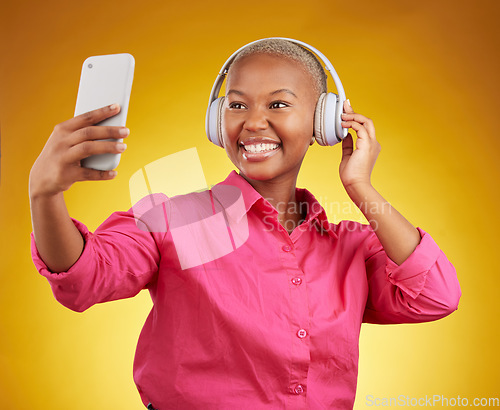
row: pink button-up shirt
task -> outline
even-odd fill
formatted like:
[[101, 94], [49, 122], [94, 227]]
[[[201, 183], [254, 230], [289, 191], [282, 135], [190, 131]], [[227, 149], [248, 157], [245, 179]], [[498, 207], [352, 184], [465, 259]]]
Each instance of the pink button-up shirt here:
[[85, 239], [85, 248], [80, 258], [67, 272], [51, 273], [40, 258], [32, 238], [32, 255], [39, 272], [47, 278], [57, 299], [71, 310], [82, 311], [97, 303], [133, 296], [146, 287], [150, 293], [154, 304], [140, 335], [134, 363], [134, 378], [144, 404], [159, 409], [352, 409], [355, 397], [358, 362], [358, 344], [361, 323], [402, 323], [430, 321], [444, 317], [456, 309], [461, 293], [454, 268], [429, 235], [420, 229], [421, 242], [407, 260], [399, 266], [389, 260], [371, 227], [354, 222], [329, 223], [323, 208], [306, 189], [296, 189], [297, 199], [304, 204], [308, 218], [290, 234], [278, 223], [276, 210], [239, 175], [233, 171], [226, 180], [206, 191], [170, 198], [160, 195], [144, 198], [128, 212], [115, 212], [93, 234], [79, 221], [73, 221]]

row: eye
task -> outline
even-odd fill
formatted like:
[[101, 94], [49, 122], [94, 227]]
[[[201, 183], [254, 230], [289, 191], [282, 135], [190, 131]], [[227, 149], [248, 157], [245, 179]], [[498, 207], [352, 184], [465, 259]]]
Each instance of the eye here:
[[235, 109], [237, 110], [245, 108], [243, 107], [245, 106], [241, 103], [237, 102], [231, 102], [233, 103], [229, 103], [228, 106], [231, 109]]
[[277, 109], [281, 108], [285, 108], [289, 106], [289, 105], [281, 101], [275, 101], [270, 104], [270, 108]]

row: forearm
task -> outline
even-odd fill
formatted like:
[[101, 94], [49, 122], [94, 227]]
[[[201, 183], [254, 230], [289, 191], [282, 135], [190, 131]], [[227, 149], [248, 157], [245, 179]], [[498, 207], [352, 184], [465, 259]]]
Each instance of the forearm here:
[[79, 231], [75, 226], [68, 213], [62, 192], [53, 196], [30, 196], [30, 202], [33, 231], [38, 252], [49, 269], [53, 272], [61, 272], [66, 271], [79, 259], [84, 247], [84, 241]]
[[411, 254], [419, 243], [421, 238], [417, 229], [383, 198], [375, 189], [372, 185], [366, 184], [359, 186], [352, 186], [346, 188], [348, 194], [364, 215], [372, 227], [389, 258], [399, 265], [405, 261]]

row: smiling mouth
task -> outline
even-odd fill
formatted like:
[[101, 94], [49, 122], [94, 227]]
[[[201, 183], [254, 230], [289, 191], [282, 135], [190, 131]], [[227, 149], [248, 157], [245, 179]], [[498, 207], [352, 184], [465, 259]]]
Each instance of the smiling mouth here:
[[240, 148], [242, 151], [242, 155], [245, 160], [252, 162], [259, 162], [264, 161], [273, 156], [280, 151], [281, 147], [280, 143], [271, 142], [247, 141], [246, 143], [240, 142]]
[[256, 144], [250, 144], [246, 145], [242, 144], [243, 148], [246, 152], [253, 153], [265, 153], [273, 151], [279, 148], [280, 144], [272, 143], [260, 143]]

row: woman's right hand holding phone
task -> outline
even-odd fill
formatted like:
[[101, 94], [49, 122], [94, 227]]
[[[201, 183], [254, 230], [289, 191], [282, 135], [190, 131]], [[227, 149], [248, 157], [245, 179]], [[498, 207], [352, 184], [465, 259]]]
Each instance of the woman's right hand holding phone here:
[[110, 105], [78, 116], [56, 125], [44, 148], [31, 169], [29, 187], [33, 231], [38, 253], [51, 272], [62, 272], [68, 270], [79, 258], [85, 246], [83, 237], [70, 218], [64, 199], [63, 192], [71, 187], [76, 181], [97, 180], [108, 180], [115, 177], [116, 171], [100, 171], [82, 167], [81, 160], [95, 154], [111, 153], [115, 154], [125, 151], [125, 145], [119, 141], [101, 141], [105, 139], [118, 139], [126, 137], [129, 132], [127, 128], [116, 126], [95, 126], [100, 122], [120, 112], [119, 105]]
[[130, 133], [126, 127], [108, 126], [96, 126], [95, 124], [115, 115], [121, 110], [118, 104], [113, 104], [75, 117], [56, 125], [44, 148], [32, 167], [30, 175], [30, 198], [41, 196], [50, 197], [67, 190], [74, 183], [78, 181], [99, 180], [109, 180], [116, 176], [116, 171], [101, 171], [82, 167], [80, 161], [85, 158], [95, 154], [111, 153], [116, 154], [125, 151], [126, 145], [119, 141], [100, 141], [104, 139], [117, 139], [124, 138]]

